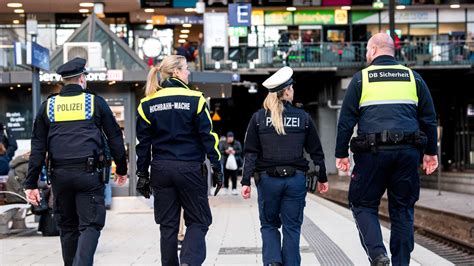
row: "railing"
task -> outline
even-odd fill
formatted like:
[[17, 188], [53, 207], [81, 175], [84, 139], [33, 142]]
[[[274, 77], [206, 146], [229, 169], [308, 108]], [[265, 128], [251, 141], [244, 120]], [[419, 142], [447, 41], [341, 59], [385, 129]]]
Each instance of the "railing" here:
[[[357, 68], [366, 65], [366, 42], [338, 43], [326, 43], [299, 43], [271, 44], [268, 46], [258, 48], [258, 59], [252, 61], [255, 68], [278, 68], [286, 65], [297, 68], [323, 68], [327, 67], [348, 68]], [[396, 47], [396, 58], [402, 64], [410, 66], [462, 65], [474, 65], [474, 42], [456, 41], [440, 41], [432, 42], [400, 42]], [[241, 56], [237, 62], [239, 69], [249, 68], [250, 64], [246, 59], [247, 47], [240, 47], [240, 52]], [[214, 70], [216, 61], [212, 59], [211, 53], [205, 53], [203, 57], [205, 70]], [[232, 69], [232, 62], [226, 53], [220, 63], [220, 70], [228, 70]]]

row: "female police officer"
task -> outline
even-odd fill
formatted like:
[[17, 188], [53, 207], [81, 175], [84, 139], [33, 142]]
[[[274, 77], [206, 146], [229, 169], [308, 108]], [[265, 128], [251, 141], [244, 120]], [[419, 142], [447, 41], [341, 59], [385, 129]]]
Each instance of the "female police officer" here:
[[[263, 259], [264, 265], [283, 265], [287, 266], [300, 265], [301, 261], [299, 250], [300, 236], [306, 192], [306, 182], [305, 173], [308, 169], [308, 162], [303, 155], [303, 148], [309, 153], [315, 165], [319, 167], [319, 176], [318, 191], [323, 194], [328, 188], [324, 156], [318, 134], [312, 121], [307, 113], [292, 106], [293, 94], [292, 79], [293, 69], [284, 66], [262, 84], [270, 91], [263, 104], [263, 108], [254, 114], [249, 123], [245, 140], [245, 150], [242, 196], [246, 199], [251, 198], [250, 177], [254, 176], [258, 191], [258, 200], [263, 246]], [[283, 242], [281, 245], [279, 228], [283, 223]]]
[[[142, 99], [138, 109], [138, 115], [136, 129], [139, 142], [136, 148], [137, 156], [137, 174], [139, 178], [136, 190], [146, 197], [150, 196], [150, 185], [154, 196], [155, 222], [160, 225], [161, 239], [161, 260], [163, 265], [171, 266], [179, 264], [177, 254], [177, 239], [181, 208], [184, 208], [184, 217], [187, 230], [182, 246], [180, 256], [181, 265], [201, 265], [205, 259], [206, 253], [205, 236], [212, 221], [211, 213], [207, 195], [207, 176], [203, 176], [202, 165], [206, 153], [212, 164], [214, 184], [222, 186], [222, 178], [217, 136], [212, 130], [212, 123], [207, 105], [202, 93], [189, 89], [187, 84], [189, 72], [185, 57], [176, 55], [172, 55], [165, 58], [158, 67], [153, 67], [149, 73], [146, 88], [146, 97]], [[148, 173], [151, 160], [151, 181]], [[157, 82], [159, 73], [161, 81]]]

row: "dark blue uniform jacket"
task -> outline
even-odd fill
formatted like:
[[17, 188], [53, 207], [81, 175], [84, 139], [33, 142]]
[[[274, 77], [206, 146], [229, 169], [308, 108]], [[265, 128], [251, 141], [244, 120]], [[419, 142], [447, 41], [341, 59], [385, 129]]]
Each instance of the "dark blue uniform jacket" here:
[[137, 157], [137, 172], [147, 173], [151, 159], [156, 160], [166, 160], [187, 161], [204, 162], [206, 153], [213, 166], [219, 167], [220, 154], [218, 148], [218, 139], [217, 134], [213, 133], [212, 122], [207, 104], [201, 92], [189, 89], [185, 83], [175, 77], [164, 81], [160, 90], [153, 95], [143, 98], [138, 109], [136, 131], [139, 142], [136, 147]]
[[[342, 158], [348, 157], [349, 142], [352, 135], [354, 126], [358, 123], [358, 135], [374, 133], [379, 133], [385, 130], [412, 132], [419, 130], [423, 131], [428, 137], [428, 143], [425, 149], [424, 153], [430, 155], [437, 155], [437, 124], [436, 115], [433, 102], [428, 88], [419, 74], [413, 71], [416, 80], [416, 84], [418, 100], [418, 105], [396, 104], [389, 104], [366, 106], [360, 108], [359, 104], [362, 92], [362, 77], [361, 70], [354, 75], [348, 88], [342, 106], [338, 126], [338, 130], [335, 157]], [[398, 65], [399, 63], [391, 56], [382, 55], [378, 57], [373, 61], [372, 65]], [[379, 121], [383, 121], [383, 123], [373, 123], [374, 120]]]

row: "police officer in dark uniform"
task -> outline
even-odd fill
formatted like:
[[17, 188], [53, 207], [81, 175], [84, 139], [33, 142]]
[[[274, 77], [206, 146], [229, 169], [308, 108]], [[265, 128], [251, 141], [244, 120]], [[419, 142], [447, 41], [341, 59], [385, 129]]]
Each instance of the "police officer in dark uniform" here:
[[94, 256], [101, 230], [105, 222], [104, 187], [102, 170], [109, 167], [105, 161], [103, 148], [106, 140], [117, 166], [115, 175], [115, 179], [119, 186], [126, 182], [127, 166], [122, 132], [116, 121], [112, 112], [103, 98], [86, 90], [86, 60], [81, 58], [75, 58], [57, 68], [57, 73], [61, 75], [65, 85], [59, 93], [51, 95], [41, 106], [35, 120], [31, 142], [31, 153], [27, 178], [25, 185], [27, 198], [33, 205], [37, 205], [42, 199], [36, 186], [47, 154], [48, 159], [47, 164], [48, 174], [52, 184], [54, 196], [54, 212], [60, 232], [63, 259], [65, 265], [92, 265]]
[[[253, 115], [249, 123], [245, 140], [245, 153], [242, 184], [242, 196], [246, 199], [250, 198], [251, 189], [250, 184], [250, 179], [253, 175], [258, 191], [258, 200], [263, 246], [263, 259], [264, 265], [280, 265], [291, 266], [300, 265], [301, 259], [299, 246], [300, 242], [300, 236], [306, 193], [306, 181], [305, 172], [309, 169], [308, 162], [304, 156], [304, 149], [308, 152], [315, 165], [319, 170], [318, 191], [324, 193], [328, 190], [328, 186], [323, 152], [319, 137], [312, 120], [306, 112], [291, 105], [294, 92], [293, 88], [292, 69], [288, 67], [283, 67], [264, 82], [263, 84], [269, 91], [262, 108]], [[279, 229], [283, 224], [283, 239], [282, 244]]]
[[[202, 264], [206, 256], [206, 248], [205, 237], [212, 219], [207, 193], [208, 192], [207, 177], [203, 170], [203, 164], [206, 153], [213, 168], [213, 184], [217, 186], [216, 193], [222, 184], [222, 177], [217, 135], [213, 132], [212, 122], [206, 101], [201, 92], [191, 90], [188, 86], [188, 80], [189, 72], [185, 57], [177, 55], [166, 56], [158, 67], [153, 67], [149, 73], [145, 93], [146, 97], [141, 100], [138, 110], [136, 130], [139, 143], [136, 147], [137, 157], [137, 191], [148, 198], [152, 191], [154, 198], [155, 222], [160, 225], [161, 239], [161, 259], [162, 265], [172, 266], [181, 264], [195, 266]], [[182, 245], [179, 261], [177, 254], [177, 237], [179, 229], [181, 208], [184, 208], [184, 218], [187, 229]], [[149, 177], [149, 168], [151, 164], [151, 181]], [[157, 76], [161, 78], [160, 83]]]
[[414, 213], [414, 204], [418, 200], [420, 188], [418, 171], [420, 159], [420, 151], [424, 151], [423, 167], [428, 175], [437, 168], [437, 121], [432, 99], [425, 83], [419, 74], [399, 64], [394, 57], [394, 43], [391, 37], [383, 32], [372, 36], [367, 45], [367, 60], [370, 66], [355, 74], [346, 92], [339, 119], [336, 150], [336, 167], [347, 172], [351, 166], [348, 157], [348, 145], [352, 135], [354, 126], [358, 125], [358, 136], [351, 140], [350, 147], [354, 155], [355, 166], [352, 173], [349, 191], [349, 201], [359, 232], [362, 244], [372, 265], [389, 265], [390, 261], [384, 246], [378, 218], [378, 207], [382, 196], [387, 189], [391, 227], [390, 247], [393, 265], [408, 265], [410, 261], [410, 254], [414, 247], [413, 225]]

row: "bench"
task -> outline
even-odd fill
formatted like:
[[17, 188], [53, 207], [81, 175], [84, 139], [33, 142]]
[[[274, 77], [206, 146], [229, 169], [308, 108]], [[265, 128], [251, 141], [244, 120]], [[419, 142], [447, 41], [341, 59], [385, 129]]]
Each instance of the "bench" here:
[[[30, 204], [26, 203], [23, 204], [21, 203], [12, 204], [0, 205], [0, 235], [5, 235], [9, 233], [11, 229], [27, 229], [25, 220], [27, 211], [31, 206]], [[9, 191], [0, 191], [0, 193], [10, 193], [17, 194]], [[9, 225], [9, 221], [12, 221], [12, 225], [10, 229]]]

